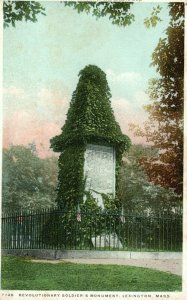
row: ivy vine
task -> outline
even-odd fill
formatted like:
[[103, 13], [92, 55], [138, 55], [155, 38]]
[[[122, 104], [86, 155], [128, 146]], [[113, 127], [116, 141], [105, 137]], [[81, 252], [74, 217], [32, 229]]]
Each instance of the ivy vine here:
[[51, 139], [51, 146], [55, 152], [61, 152], [59, 159], [59, 171], [57, 193], [58, 191], [57, 201], [60, 208], [72, 208], [83, 202], [84, 188], [84, 153], [87, 143], [106, 145], [115, 147], [116, 153], [116, 173], [117, 175], [123, 152], [128, 150], [130, 146], [130, 140], [126, 135], [122, 134], [119, 124], [116, 122], [110, 101], [111, 93], [107, 82], [106, 75], [99, 67], [93, 65], [89, 65], [79, 72], [79, 80], [76, 89], [73, 93], [65, 124], [62, 128], [62, 133], [59, 135]]

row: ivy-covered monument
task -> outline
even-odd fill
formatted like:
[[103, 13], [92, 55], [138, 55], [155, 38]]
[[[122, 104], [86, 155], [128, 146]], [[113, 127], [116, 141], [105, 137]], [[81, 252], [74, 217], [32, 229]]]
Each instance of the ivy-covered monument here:
[[57, 201], [60, 208], [70, 209], [79, 206], [84, 203], [87, 197], [91, 195], [95, 199], [99, 206], [104, 207], [103, 195], [110, 194], [115, 198], [115, 191], [117, 187], [117, 176], [123, 152], [129, 148], [130, 144], [130, 140], [126, 135], [122, 134], [119, 124], [116, 122], [110, 102], [111, 94], [106, 78], [106, 74], [99, 68], [93, 65], [89, 65], [79, 72], [79, 80], [76, 89], [73, 93], [65, 124], [62, 128], [62, 133], [51, 140], [51, 146], [55, 152], [60, 152], [59, 163], [59, 169], [57, 193]]

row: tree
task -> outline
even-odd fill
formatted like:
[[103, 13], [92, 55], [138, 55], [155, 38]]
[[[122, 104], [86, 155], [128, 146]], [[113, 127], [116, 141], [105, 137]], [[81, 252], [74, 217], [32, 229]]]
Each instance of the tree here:
[[140, 165], [139, 160], [144, 156], [151, 157], [155, 156], [158, 151], [150, 146], [136, 145], [132, 145], [129, 151], [123, 155], [123, 162], [120, 170], [118, 188], [118, 197], [120, 198], [125, 212], [142, 213], [147, 213], [155, 215], [161, 212], [176, 213], [181, 211], [182, 202], [180, 197], [171, 189], [167, 189], [154, 184], [150, 182], [148, 177], [145, 172], [143, 166]]
[[[70, 6], [77, 10], [79, 13], [82, 12], [91, 13], [98, 18], [105, 16], [109, 16], [109, 19], [113, 21], [111, 22], [120, 26], [126, 26], [131, 24], [134, 20], [134, 15], [129, 12], [130, 8], [133, 3], [127, 2], [129, 3], [113, 2], [67, 2], [67, 1], [63, 3], [66, 6]], [[15, 22], [24, 20], [26, 21], [37, 22], [37, 14], [41, 14], [45, 15], [45, 8], [39, 2], [33, 1], [4, 1], [3, 7], [4, 17], [4, 27], [8, 27], [10, 24], [15, 27]]]
[[133, 4], [133, 2], [109, 2], [111, 1], [105, 2], [83, 2], [65, 1], [65, 6], [69, 6], [72, 7], [80, 13], [81, 12], [86, 12], [87, 14], [91, 14], [97, 18], [108, 16], [112, 23], [113, 24], [120, 26], [126, 26], [131, 24], [134, 20], [134, 15], [130, 12], [129, 12], [131, 7]]
[[51, 146], [55, 152], [61, 152], [59, 159], [59, 175], [58, 177], [57, 200], [59, 207], [74, 207], [83, 202], [84, 186], [84, 176], [83, 172], [84, 160], [84, 152], [86, 148], [86, 144], [89, 143], [112, 145], [116, 147], [117, 165], [119, 165], [123, 151], [128, 149], [130, 144], [129, 138], [122, 133], [118, 123], [115, 120], [110, 100], [111, 95], [106, 78], [106, 74], [99, 68], [97, 66], [89, 65], [79, 72], [79, 81], [72, 97], [65, 124], [62, 128], [62, 133], [51, 140]]
[[[79, 12], [77, 13], [84, 12], [89, 13], [96, 17], [97, 19], [101, 17], [108, 16], [112, 23], [119, 26], [127, 26], [131, 24], [135, 20], [135, 16], [130, 11], [131, 6], [135, 3], [131, 2], [83, 2], [65, 1], [62, 3], [66, 6], [72, 7]], [[21, 21], [24, 19], [27, 21], [37, 22], [36, 14], [41, 14], [45, 15], [45, 9], [39, 2], [33, 1], [4, 1], [3, 9], [4, 13], [4, 28], [10, 25], [15, 26], [16, 21]], [[156, 26], [157, 22], [161, 20], [158, 15], [161, 9], [159, 5], [154, 8], [150, 18], [146, 18], [144, 23], [148, 27], [152, 26]]]
[[145, 153], [150, 156], [154, 153], [150, 147], [144, 147], [141, 145], [132, 145], [128, 153], [124, 154], [122, 159], [123, 163], [120, 170], [119, 181], [118, 196], [121, 200], [123, 204], [124, 211], [129, 211], [138, 212], [147, 210], [149, 208], [149, 204], [147, 200], [146, 194], [146, 190], [148, 186], [150, 186], [148, 179], [144, 171], [142, 166], [139, 165], [139, 160]]
[[150, 81], [148, 93], [152, 103], [145, 107], [149, 115], [148, 121], [145, 124], [144, 131], [139, 131], [139, 135], [144, 135], [147, 139], [147, 141], [153, 145], [153, 147], [159, 150], [158, 155], [153, 157], [142, 157], [141, 162], [150, 180], [156, 184], [160, 185], [167, 188], [173, 188], [175, 192], [180, 195], [182, 194], [183, 172], [183, 110], [184, 96], [183, 92], [184, 86], [184, 3], [170, 3], [169, 6], [171, 19], [170, 24], [166, 31], [166, 37], [159, 40], [159, 42], [152, 56], [152, 65], [156, 66], [159, 77]]
[[39, 14], [45, 15], [44, 10], [45, 12], [45, 8], [38, 2], [34, 1], [4, 1], [3, 5], [4, 23], [4, 27], [8, 27], [10, 24], [15, 27], [15, 23], [18, 21], [22, 21], [22, 20], [34, 22], [38, 21], [36, 16]]
[[[112, 24], [125, 27], [126, 26], [130, 25], [134, 20], [135, 22], [135, 17], [133, 13], [130, 12], [131, 6], [135, 3], [131, 2], [109, 2], [111, 1], [103, 2], [82, 2], [66, 1], [64, 2], [65, 6], [73, 7], [73, 9], [77, 10], [78, 13], [84, 12], [88, 14], [92, 14], [93, 17], [94, 15], [97, 19], [103, 17], [107, 16], [110, 18], [108, 19], [112, 21]], [[144, 23], [147, 28], [154, 27], [156, 26], [158, 22], [162, 21], [160, 17], [159, 18], [159, 14], [162, 8], [160, 5], [154, 6], [151, 14], [150, 17], [145, 18]]]
[[31, 147], [17, 146], [11, 146], [10, 149], [3, 149], [3, 167], [2, 190], [2, 203], [3, 211], [12, 211], [20, 209], [31, 209], [35, 210], [37, 209], [54, 207], [56, 195], [55, 190], [56, 185], [57, 169], [57, 159], [53, 157], [43, 160], [38, 157], [36, 152]]

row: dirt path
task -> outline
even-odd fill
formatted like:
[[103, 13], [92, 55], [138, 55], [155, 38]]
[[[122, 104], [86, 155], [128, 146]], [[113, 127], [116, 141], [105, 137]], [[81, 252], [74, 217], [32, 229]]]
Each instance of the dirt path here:
[[120, 265], [124, 265], [142, 267], [154, 269], [166, 272], [172, 273], [178, 275], [182, 275], [182, 264], [181, 260], [173, 259], [162, 260], [144, 259], [73, 259], [53, 260], [42, 260], [34, 259], [31, 261], [36, 262], [43, 262], [56, 264], [59, 263], [67, 262], [83, 264], [105, 264]]

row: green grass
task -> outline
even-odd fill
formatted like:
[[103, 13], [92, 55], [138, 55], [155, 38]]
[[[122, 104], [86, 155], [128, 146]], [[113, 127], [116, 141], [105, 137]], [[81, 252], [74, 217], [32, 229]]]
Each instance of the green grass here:
[[67, 290], [76, 291], [181, 291], [182, 285], [182, 281], [181, 276], [179, 276], [163, 272], [149, 269], [137, 267], [110, 265], [90, 265], [67, 263], [52, 264], [48, 263], [33, 263], [30, 259], [8, 256], [2, 257], [2, 289], [16, 290], [59, 290], [63, 291]]

